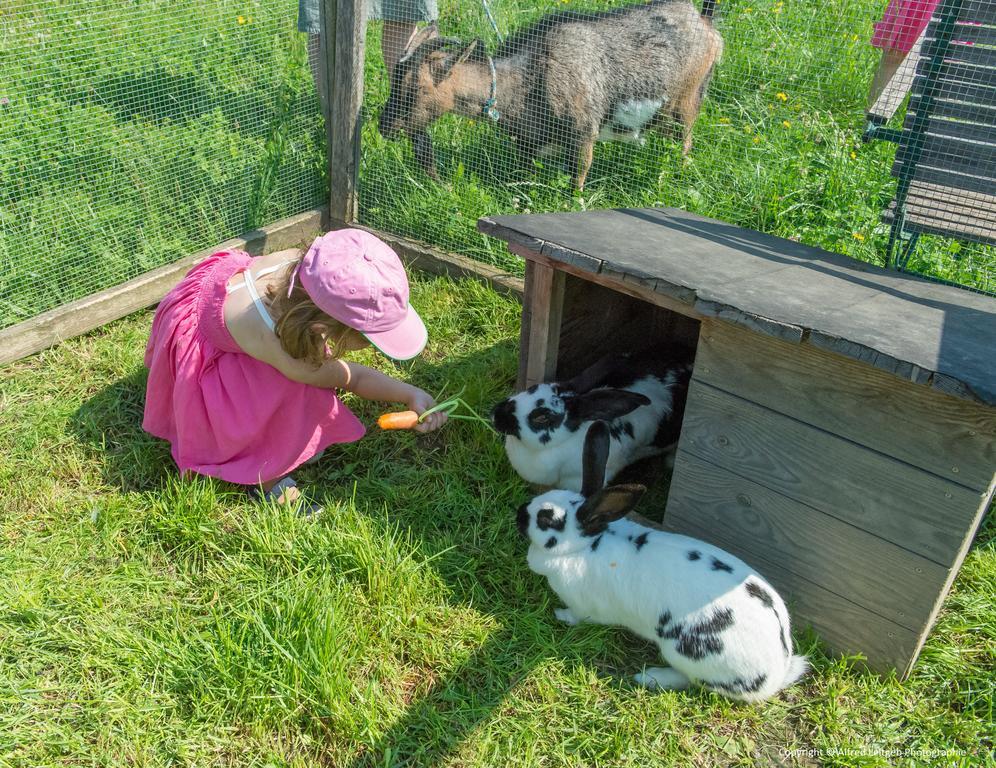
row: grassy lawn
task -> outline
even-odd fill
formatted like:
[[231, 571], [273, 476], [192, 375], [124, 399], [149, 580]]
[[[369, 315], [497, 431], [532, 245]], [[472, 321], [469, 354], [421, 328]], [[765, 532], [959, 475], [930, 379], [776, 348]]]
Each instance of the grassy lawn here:
[[[166, 445], [140, 430], [145, 378], [141, 360], [152, 314], [142, 313], [0, 370], [0, 766], [57, 766], [515, 766], [994, 765], [993, 674], [996, 663], [996, 528], [990, 515], [969, 555], [913, 675], [905, 684], [861, 673], [853, 660], [827, 657], [813, 634], [797, 626], [796, 641], [816, 665], [804, 683], [768, 704], [744, 707], [703, 692], [649, 693], [630, 684], [629, 676], [656, 658], [653, 647], [615, 628], [558, 625], [551, 590], [527, 568], [513, 513], [527, 492], [508, 466], [499, 442], [476, 424], [454, 423], [432, 437], [374, 432], [297, 475], [328, 507], [316, 523], [252, 504], [232, 487], [211, 481], [178, 479]], [[418, 279], [413, 295], [432, 332], [428, 351], [402, 374], [431, 391], [467, 384], [466, 398], [482, 410], [511, 390], [516, 366], [519, 306], [472, 282]], [[362, 401], [350, 403], [369, 425], [379, 409]]]

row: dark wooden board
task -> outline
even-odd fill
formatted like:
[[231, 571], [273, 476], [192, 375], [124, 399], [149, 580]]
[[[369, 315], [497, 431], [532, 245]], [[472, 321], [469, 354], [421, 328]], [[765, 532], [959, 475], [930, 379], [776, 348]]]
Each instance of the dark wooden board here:
[[522, 309], [520, 324], [519, 345], [519, 362], [516, 383], [516, 391], [521, 391], [527, 387], [528, 368], [529, 362], [527, 354], [532, 324], [532, 314], [527, 287], [532, 283], [532, 273], [536, 266], [533, 262], [525, 262], [525, 273], [523, 282]]
[[693, 378], [689, 391], [679, 449], [757, 483], [784, 496], [947, 567], [955, 559], [965, 532], [976, 514], [981, 493], [950, 482], [852, 442], [713, 387]]
[[709, 321], [702, 324], [694, 372], [696, 379], [939, 476], [980, 493], [990, 488], [996, 469], [996, 410], [936, 393], [809, 344], [795, 345], [764, 337], [725, 323]]
[[[996, 225], [989, 214], [980, 215], [972, 210], [953, 211], [947, 207], [941, 208], [928, 205], [919, 205], [907, 197], [906, 216], [903, 227], [906, 231], [940, 235], [988, 244], [996, 245]], [[891, 225], [895, 215], [895, 205], [893, 204], [883, 212], [882, 221]]]
[[491, 217], [479, 220], [480, 231], [535, 250], [549, 260], [569, 263], [581, 272], [650, 275], [656, 280], [654, 290], [688, 306], [693, 314], [724, 319], [766, 334], [797, 340], [815, 334], [822, 344], [846, 356], [869, 361], [885, 371], [925, 384], [957, 382], [956, 394], [996, 406], [996, 299], [858, 262], [847, 257], [674, 209], [624, 209], [570, 213]]
[[[906, 195], [906, 229], [958, 237], [968, 240], [996, 244], [996, 217], [992, 216], [996, 208], [996, 197], [953, 187], [946, 187], [913, 180]], [[892, 201], [882, 215], [882, 220], [890, 224], [895, 214], [896, 202]]]
[[950, 569], [789, 498], [684, 451], [678, 452], [665, 515], [678, 517], [696, 526], [696, 536], [710, 531], [723, 547], [749, 563], [758, 555], [772, 559], [789, 572], [812, 581], [882, 617], [916, 632], [922, 631]]
[[641, 281], [617, 279], [616, 275], [610, 276], [608, 272], [595, 273], [566, 262], [553, 259], [511, 241], [508, 247], [510, 252], [521, 257], [528, 263], [545, 265], [589, 282], [608, 287], [617, 292], [693, 318], [700, 319], [700, 315], [687, 300], [680, 300], [662, 291], [656, 286], [648, 286]]
[[944, 52], [944, 60], [964, 62], [981, 68], [990, 69], [996, 67], [996, 50], [987, 47], [950, 44]]
[[[976, 226], [969, 222], [957, 222], [952, 225], [945, 221], [939, 216], [920, 216], [915, 214], [907, 218], [905, 227], [907, 231], [951, 237], [955, 237], [967, 241], [972, 241], [990, 245], [996, 245], [996, 237], [992, 236], [991, 230], [987, 221], [986, 226]], [[887, 224], [892, 224], [894, 214], [888, 210], [883, 213], [882, 221]]]
[[[936, 117], [928, 118], [927, 134], [932, 135], [963, 139], [969, 141], [993, 144], [995, 133], [993, 127], [972, 124]], [[915, 118], [915, 113], [907, 113], [907, 130]]]
[[[992, 179], [996, 178], [996, 143], [985, 144], [926, 134], [915, 142], [921, 145], [917, 163], [925, 165], [952, 170], [961, 173]], [[905, 163], [915, 150], [912, 144], [901, 146], [897, 154], [897, 161]], [[996, 142], [996, 128], [992, 132], [992, 141]]]
[[986, 224], [988, 229], [996, 231], [996, 218], [992, 214], [996, 209], [996, 196], [969, 192], [939, 185], [933, 185], [914, 181], [910, 186], [907, 196], [907, 206], [912, 204], [949, 214], [953, 217], [964, 215], [969, 219], [979, 221], [979, 225]]
[[[972, 22], [989, 25], [996, 25], [996, 5], [990, 0], [963, 0], [958, 16], [959, 21], [966, 22]], [[935, 11], [935, 14], [944, 8], [939, 5]]]
[[[996, 85], [996, 70], [974, 66], [968, 64], [950, 61], [942, 62], [939, 72], [939, 77], [946, 80], [950, 79], [987, 85]], [[927, 78], [931, 64], [930, 60], [921, 58], [917, 64], [916, 78]]]
[[967, 102], [971, 104], [991, 104], [996, 103], [996, 85], [980, 83], [952, 78], [936, 78], [931, 85], [925, 80], [921, 80], [914, 83], [912, 90], [915, 97], [919, 99], [926, 93], [935, 97]]
[[949, 225], [952, 230], [966, 232], [975, 230], [975, 234], [990, 237], [996, 237], [996, 220], [986, 212], [980, 211], [967, 199], [967, 206], [951, 200], [939, 200], [908, 195], [905, 202], [905, 210], [907, 217], [916, 216], [933, 223], [938, 226]]
[[[954, 101], [954, 94], [946, 96], [942, 99], [935, 99], [929, 111], [932, 116], [946, 117], [991, 127], [996, 125], [996, 106], [990, 106], [978, 104], [971, 104]], [[918, 112], [921, 108], [921, 98], [914, 95], [911, 99], [910, 109]]]
[[[981, 45], [996, 46], [996, 28], [990, 26], [986, 26], [974, 24], [968, 24], [963, 22], [956, 24], [951, 40], [960, 43], [969, 43], [977, 45]], [[937, 39], [932, 36], [926, 39]]]
[[[971, 83], [952, 82], [948, 81], [944, 83], [943, 98], [975, 104], [993, 106], [996, 102], [996, 85], [983, 85]], [[991, 134], [990, 144], [996, 142], [996, 129], [992, 129]]]
[[524, 349], [525, 365], [520, 377], [522, 386], [528, 386], [553, 379], [556, 371], [562, 312], [565, 273], [540, 264], [532, 264], [525, 283], [524, 304], [528, 307], [530, 316], [527, 345]]
[[[919, 182], [940, 185], [984, 195], [996, 195], [996, 179], [961, 173], [945, 168], [933, 167], [919, 163], [913, 172], [913, 179]], [[900, 162], [895, 162], [891, 171], [894, 176], [900, 176], [904, 170], [904, 164]]]
[[[830, 650], [851, 655], [861, 653], [868, 659], [867, 666], [874, 670], [885, 672], [892, 668], [907, 670], [917, 646], [917, 634], [905, 627], [882, 617], [850, 600], [828, 590], [814, 581], [788, 571], [776, 560], [762, 555], [753, 555], [747, 562], [772, 584], [786, 602], [790, 612], [792, 627], [795, 632], [805, 625], [812, 626]], [[695, 520], [667, 514], [663, 522], [663, 529], [696, 537], [720, 547], [724, 546], [718, 530], [701, 526]]]

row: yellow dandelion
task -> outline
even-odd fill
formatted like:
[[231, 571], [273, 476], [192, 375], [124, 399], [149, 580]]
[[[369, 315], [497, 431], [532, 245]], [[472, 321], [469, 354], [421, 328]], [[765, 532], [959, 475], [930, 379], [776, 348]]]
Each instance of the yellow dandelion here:
[[853, 161], [854, 160], [857, 158], [856, 152], [852, 151], [850, 153], [850, 157]]
[[860, 241], [858, 242], [862, 242], [865, 240], [865, 236], [863, 234], [856, 232], [855, 231], [852, 235], [854, 239]]
[[788, 100], [787, 94], [784, 93], [784, 92], [780, 92], [776, 94], [776, 98], [784, 102]]
[[731, 122], [729, 117], [722, 117], [718, 119], [721, 124], [728, 124]]
[[752, 140], [754, 144], [756, 144], [760, 143], [761, 139], [760, 137], [755, 135]]
[[749, 7], [745, 7], [743, 11], [745, 13], [749, 13], [752, 11], [752, 7], [751, 7], [747, 6]]
[[856, 42], [858, 40], [858, 36], [859, 35], [856, 34], [852, 35], [851, 40], [852, 42]]
[[791, 123], [787, 120], [783, 120], [782, 122], [782, 126], [787, 129], [791, 127]]
[[246, 23], [246, 19], [244, 16], [240, 15], [237, 18], [237, 22], [239, 25], [243, 25]]
[[772, 13], [778, 14], [782, 13], [782, 9], [780, 5], [772, 9]]

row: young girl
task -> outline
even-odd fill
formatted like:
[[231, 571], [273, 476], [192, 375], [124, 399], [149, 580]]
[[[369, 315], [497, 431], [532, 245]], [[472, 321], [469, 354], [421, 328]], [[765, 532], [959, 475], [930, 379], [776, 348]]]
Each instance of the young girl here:
[[[170, 442], [178, 468], [261, 489], [260, 495], [289, 503], [300, 497], [290, 472], [304, 462], [316, 459], [328, 445], [358, 440], [366, 430], [336, 396], [335, 389], [345, 389], [366, 399], [401, 403], [420, 414], [435, 405], [428, 393], [372, 369], [340, 359], [343, 353], [372, 345], [389, 357], [403, 361], [420, 354], [427, 340], [426, 328], [409, 302], [408, 280], [399, 258], [389, 246], [363, 230], [336, 230], [316, 239], [303, 258], [297, 249], [254, 258], [241, 251], [218, 252], [195, 266], [163, 300], [156, 311], [144, 361], [149, 372], [143, 428]], [[437, 411], [416, 428], [424, 433], [442, 426], [447, 416]], [[304, 512], [317, 512], [315, 507], [306, 505]]]

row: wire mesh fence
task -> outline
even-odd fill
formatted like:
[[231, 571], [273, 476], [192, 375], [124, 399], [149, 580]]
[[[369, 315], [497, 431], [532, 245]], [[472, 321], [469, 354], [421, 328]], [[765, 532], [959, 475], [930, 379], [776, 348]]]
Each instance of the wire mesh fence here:
[[[948, 107], [947, 123], [970, 126], [957, 144], [927, 139], [929, 160], [950, 159], [962, 175], [940, 179], [949, 187], [933, 196], [946, 204], [969, 199], [976, 238], [937, 227], [919, 227], [917, 249], [909, 251], [908, 269], [987, 291], [996, 290], [996, 207], [992, 203], [993, 130], [996, 95], [992, 2], [965, 0], [881, 0], [722, 0], [689, 6], [682, 0], [648, 5], [606, 0], [444, 0], [439, 7], [439, 40], [427, 39], [395, 72], [390, 86], [381, 58], [381, 25], [371, 23], [367, 45], [366, 104], [360, 186], [360, 219], [365, 224], [464, 253], [515, 270], [519, 264], [474, 230], [478, 216], [625, 206], [673, 206], [850, 255], [869, 262], [884, 263], [893, 233], [890, 223], [909, 150], [888, 142], [862, 140], [879, 91], [894, 103], [894, 117], [873, 123], [907, 131], [922, 100], [923, 78], [889, 77], [899, 61], [917, 73], [921, 54], [933, 54], [956, 72], [940, 79], [962, 85], [962, 96], [944, 95], [945, 104], [970, 94], [974, 107]], [[952, 62], [932, 45], [940, 17], [962, 3], [983, 10], [958, 26], [959, 59], [969, 47], [971, 61]], [[909, 243], [916, 221], [907, 214], [899, 246]], [[587, 165], [588, 141], [597, 138], [582, 189], [577, 170]], [[900, 106], [912, 86], [914, 93], [910, 115]], [[685, 154], [686, 125], [691, 125], [691, 149]], [[921, 173], [918, 180], [938, 182], [938, 174]], [[938, 222], [961, 215], [941, 209]], [[695, 96], [701, 83], [705, 94], [700, 109]]]
[[325, 201], [325, 144], [321, 116], [307, 61], [307, 37], [297, 31], [297, 2], [287, 0], [4, 0], [0, 4], [0, 328], [13, 324], [279, 218], [301, 212]]
[[[371, 3], [378, 18], [438, 18], [439, 36], [426, 56], [407, 59], [431, 98], [417, 88], [391, 93], [381, 50], [400, 55], [410, 24], [374, 21], [368, 31], [360, 194], [360, 222], [516, 270], [519, 263], [474, 229], [479, 215], [626, 206], [674, 206], [880, 263], [890, 251], [909, 269], [989, 291], [996, 290], [993, 166], [996, 83], [994, 2], [974, 0], [803, 0], [717, 0], [681, 16], [682, 0], [654, 6], [662, 11], [625, 23], [648, 6], [609, 0], [443, 0], [437, 10], [432, 0], [379, 0]], [[5, 0], [0, 5], [0, 327], [5, 327], [327, 199], [325, 138], [312, 72], [319, 71], [317, 38], [298, 33], [298, 4], [291, 0]], [[416, 139], [391, 133], [391, 110], [406, 119], [421, 109]], [[862, 142], [869, 103], [880, 114], [869, 133], [896, 141]], [[583, 140], [594, 114], [598, 131], [589, 166]], [[686, 98], [708, 74], [701, 106]], [[691, 127], [692, 148], [685, 154], [681, 109]], [[593, 34], [606, 11], [615, 25]], [[588, 168], [582, 189], [578, 182], [579, 159]], [[713, 28], [722, 40], [722, 53], [710, 42]], [[609, 92], [603, 104], [591, 95], [600, 88]]]

